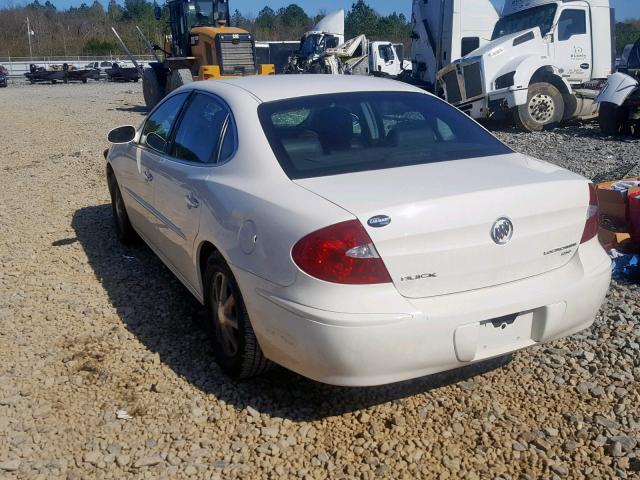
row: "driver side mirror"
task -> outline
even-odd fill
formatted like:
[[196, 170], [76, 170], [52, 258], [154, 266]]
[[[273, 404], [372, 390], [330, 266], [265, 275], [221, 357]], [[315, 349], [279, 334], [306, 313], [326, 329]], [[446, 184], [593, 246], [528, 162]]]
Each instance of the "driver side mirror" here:
[[130, 126], [122, 126], [111, 130], [108, 134], [108, 142], [116, 144], [124, 144], [133, 141], [136, 135], [136, 131], [135, 127], [128, 125]]
[[159, 21], [162, 17], [162, 11], [161, 7], [156, 5], [154, 8], [154, 13], [155, 19]]

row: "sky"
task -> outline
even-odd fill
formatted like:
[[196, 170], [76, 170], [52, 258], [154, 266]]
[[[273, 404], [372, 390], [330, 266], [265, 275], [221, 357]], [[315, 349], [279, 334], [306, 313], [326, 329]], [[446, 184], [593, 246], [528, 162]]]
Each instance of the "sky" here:
[[[354, 0], [230, 0], [231, 9], [238, 9], [245, 14], [252, 13], [256, 15], [267, 3], [273, 10], [292, 3], [296, 3], [302, 7], [310, 14], [316, 14], [320, 9], [330, 11], [341, 8], [349, 9]], [[394, 11], [410, 16], [412, 0], [367, 0], [368, 4], [382, 14], [388, 14]], [[640, 18], [640, 0], [611, 0], [612, 5], [616, 8], [616, 19], [621, 20], [632, 18]], [[49, 0], [59, 8], [67, 8], [71, 6], [79, 6], [82, 2], [91, 3], [93, 0]], [[490, 0], [500, 9], [504, 0]], [[28, 3], [27, 0], [17, 0], [12, 3]], [[106, 6], [109, 0], [98, 0]], [[0, 4], [7, 3], [2, 1], [0, 0]], [[162, 0], [157, 1], [162, 4]]]

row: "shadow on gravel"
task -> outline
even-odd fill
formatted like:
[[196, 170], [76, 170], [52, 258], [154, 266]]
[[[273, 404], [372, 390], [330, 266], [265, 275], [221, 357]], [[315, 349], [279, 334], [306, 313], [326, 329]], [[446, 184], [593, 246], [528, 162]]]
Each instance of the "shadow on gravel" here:
[[[125, 247], [118, 242], [112, 230], [111, 206], [106, 204], [78, 209], [73, 216], [72, 225], [92, 267], [124, 324], [150, 351], [158, 353], [162, 362], [200, 390], [240, 409], [250, 406], [261, 412], [296, 421], [308, 421], [341, 414], [387, 402], [394, 401], [471, 378], [502, 366], [511, 360], [510, 356], [445, 373], [385, 386], [365, 388], [348, 388], [329, 386], [312, 381], [281, 368], [261, 377], [243, 382], [233, 382], [224, 376], [215, 363], [206, 335], [199, 324], [203, 311], [202, 307], [153, 253], [147, 246]], [[471, 382], [462, 385], [467, 391], [479, 387]]]
[[147, 114], [149, 110], [146, 106], [141, 106], [135, 105], [137, 106], [117, 107], [114, 109], [117, 111], [139, 113], [143, 115]]

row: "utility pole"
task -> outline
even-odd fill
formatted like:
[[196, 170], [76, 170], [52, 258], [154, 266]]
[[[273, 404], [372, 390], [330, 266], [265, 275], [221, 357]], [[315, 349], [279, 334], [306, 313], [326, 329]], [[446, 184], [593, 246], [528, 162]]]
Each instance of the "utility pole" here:
[[29, 47], [30, 57], [30, 61], [32, 57], [32, 44], [31, 40], [32, 32], [30, 26], [29, 18], [27, 16], [27, 31]]

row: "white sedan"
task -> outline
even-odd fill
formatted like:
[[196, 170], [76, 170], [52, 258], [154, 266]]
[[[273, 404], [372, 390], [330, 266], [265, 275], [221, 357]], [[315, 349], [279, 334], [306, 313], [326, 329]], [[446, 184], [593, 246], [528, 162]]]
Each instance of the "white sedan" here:
[[233, 378], [246, 378], [264, 371], [275, 363], [323, 383], [354, 386], [383, 384], [444, 371], [572, 334], [590, 326], [610, 284], [610, 260], [597, 240], [598, 208], [594, 188], [585, 178], [550, 164], [514, 152], [461, 112], [441, 100], [407, 84], [362, 76], [266, 76], [199, 82], [177, 89], [154, 109], [139, 128], [129, 126], [111, 130], [106, 169], [118, 237], [126, 243], [140, 236], [207, 309], [206, 321], [218, 364]]

